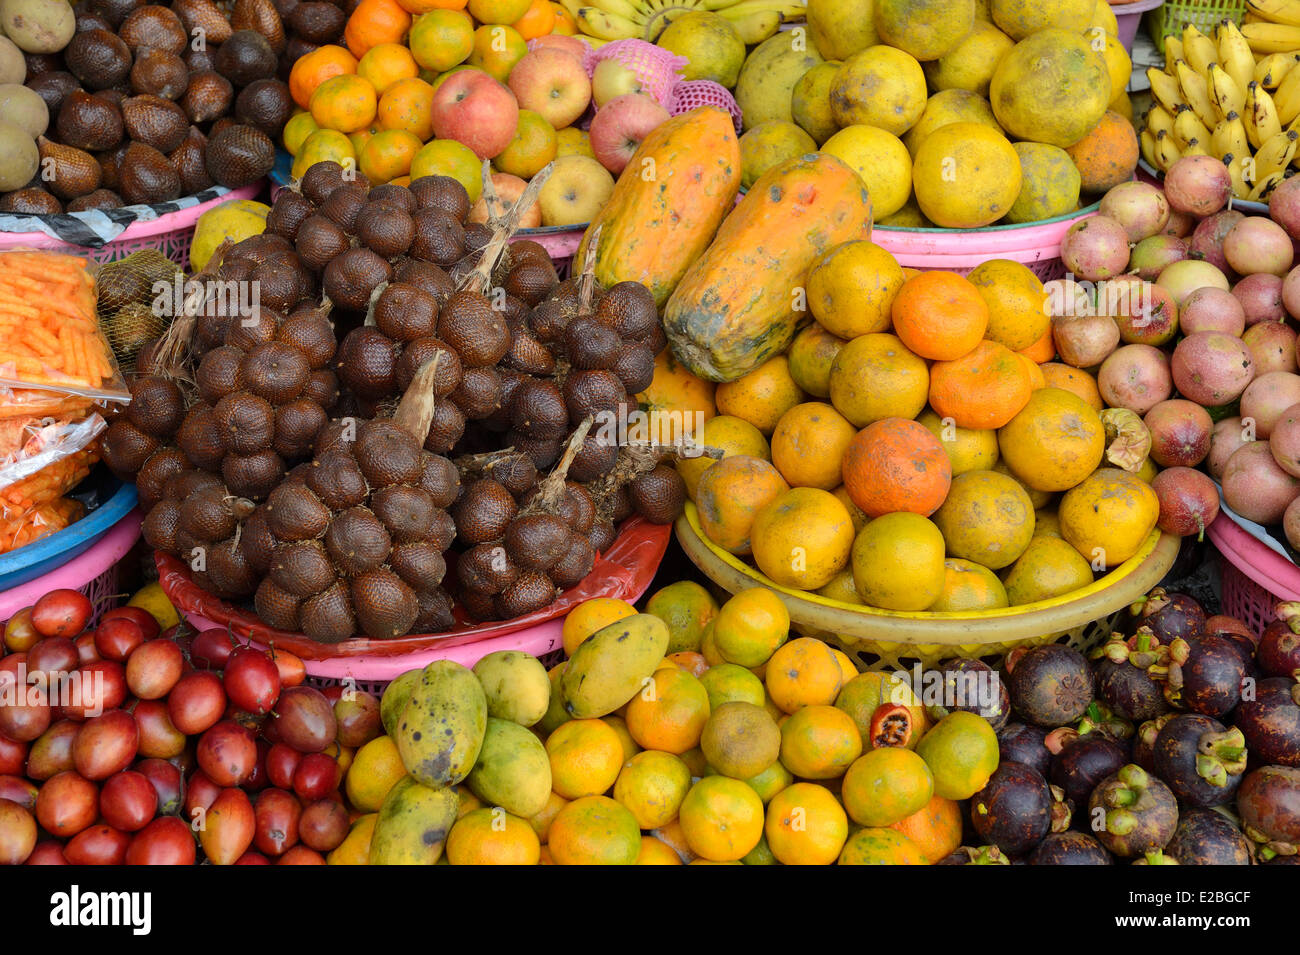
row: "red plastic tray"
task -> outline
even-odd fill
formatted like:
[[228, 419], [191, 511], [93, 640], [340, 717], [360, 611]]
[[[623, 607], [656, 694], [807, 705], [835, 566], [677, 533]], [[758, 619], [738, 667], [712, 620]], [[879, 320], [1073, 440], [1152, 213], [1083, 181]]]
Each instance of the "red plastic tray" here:
[[220, 627], [229, 627], [235, 635], [264, 644], [272, 643], [309, 661], [363, 655], [377, 657], [402, 655], [433, 648], [456, 646], [513, 633], [562, 616], [579, 603], [598, 596], [634, 600], [649, 586], [665, 553], [671, 533], [671, 525], [655, 525], [635, 516], [624, 523], [614, 544], [596, 559], [592, 572], [585, 579], [542, 610], [508, 621], [479, 624], [466, 621], [457, 608], [457, 627], [440, 634], [413, 634], [390, 640], [354, 639], [335, 644], [319, 644], [298, 633], [291, 633], [266, 626], [252, 611], [239, 608], [201, 589], [192, 580], [188, 566], [168, 554], [154, 552], [161, 585], [174, 606], [183, 613], [198, 615]]

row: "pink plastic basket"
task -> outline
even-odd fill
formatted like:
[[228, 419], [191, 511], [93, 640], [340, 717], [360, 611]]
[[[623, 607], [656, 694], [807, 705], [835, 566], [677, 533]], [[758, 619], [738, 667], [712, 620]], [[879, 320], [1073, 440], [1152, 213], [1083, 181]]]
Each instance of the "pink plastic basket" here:
[[35, 603], [38, 598], [52, 590], [66, 588], [78, 590], [90, 599], [95, 608], [92, 623], [113, 603], [112, 598], [116, 593], [119, 563], [139, 537], [142, 517], [138, 509], [133, 509], [90, 548], [68, 562], [45, 574], [0, 593], [0, 620], [6, 620], [18, 611]]
[[180, 211], [165, 214], [154, 219], [137, 222], [126, 228], [118, 238], [99, 247], [73, 246], [39, 231], [20, 233], [0, 232], [0, 250], [10, 248], [30, 248], [71, 251], [99, 263], [116, 261], [136, 252], [148, 249], [157, 250], [174, 262], [187, 267], [195, 226], [201, 214], [226, 202], [255, 197], [263, 186], [260, 182], [232, 191], [223, 196]]
[[1300, 567], [1255, 539], [1225, 514], [1221, 513], [1206, 531], [1221, 556], [1222, 595], [1221, 600], [1223, 612], [1246, 622], [1258, 635], [1275, 617], [1274, 607], [1280, 601], [1300, 600]]
[[947, 270], [965, 275], [988, 259], [1003, 258], [1019, 262], [1027, 266], [1044, 282], [1062, 278], [1067, 274], [1060, 257], [1060, 242], [1074, 223], [1095, 214], [1096, 205], [1074, 213], [1032, 224], [989, 227], [975, 230], [927, 229], [895, 229], [880, 227], [873, 229], [872, 241], [893, 254], [901, 266], [924, 270]]

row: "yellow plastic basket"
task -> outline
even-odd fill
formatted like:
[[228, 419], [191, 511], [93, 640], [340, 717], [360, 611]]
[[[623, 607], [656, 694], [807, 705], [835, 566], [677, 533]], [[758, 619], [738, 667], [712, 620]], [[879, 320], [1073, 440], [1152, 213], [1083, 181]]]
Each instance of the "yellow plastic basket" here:
[[686, 553], [709, 579], [731, 594], [760, 585], [774, 591], [787, 607], [795, 630], [841, 647], [862, 670], [907, 670], [918, 663], [927, 668], [954, 657], [978, 659], [995, 666], [1014, 648], [1059, 641], [1085, 652], [1105, 640], [1118, 617], [1131, 603], [1155, 586], [1173, 565], [1181, 544], [1178, 538], [1154, 530], [1135, 556], [1086, 587], [1056, 598], [1016, 607], [969, 613], [945, 612], [902, 613], [835, 601], [816, 594], [782, 587], [742, 560], [715, 545], [703, 534], [695, 505], [689, 501], [676, 525], [677, 538]]

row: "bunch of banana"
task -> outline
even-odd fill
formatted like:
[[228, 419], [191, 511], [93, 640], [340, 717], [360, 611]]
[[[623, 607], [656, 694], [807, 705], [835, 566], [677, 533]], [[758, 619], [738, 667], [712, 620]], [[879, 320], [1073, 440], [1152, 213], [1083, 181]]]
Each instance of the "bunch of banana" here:
[[1290, 53], [1300, 51], [1300, 0], [1247, 0], [1247, 13], [1241, 31], [1256, 54]]
[[[1183, 155], [1211, 155], [1228, 165], [1236, 198], [1261, 200], [1282, 180], [1297, 154], [1300, 122], [1300, 53], [1273, 52], [1257, 60], [1244, 31], [1225, 19], [1210, 38], [1192, 25], [1186, 26], [1181, 37], [1165, 38], [1165, 71], [1152, 67], [1147, 72], [1153, 99], [1140, 140], [1143, 157], [1162, 172]], [[1299, 8], [1300, 0], [1285, 0]], [[1258, 0], [1273, 5], [1281, 0]]]
[[559, 0], [571, 15], [583, 34], [604, 41], [635, 38], [653, 42], [674, 19], [687, 13], [704, 11], [717, 13], [730, 21], [746, 44], [757, 43], [775, 34], [782, 23], [803, 19], [806, 13], [806, 5], [798, 0]]

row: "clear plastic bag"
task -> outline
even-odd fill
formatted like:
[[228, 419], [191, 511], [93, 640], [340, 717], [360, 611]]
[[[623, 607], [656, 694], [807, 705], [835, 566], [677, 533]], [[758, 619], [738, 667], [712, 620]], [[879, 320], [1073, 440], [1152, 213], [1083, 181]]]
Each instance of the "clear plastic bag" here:
[[[26, 484], [30, 479], [44, 475], [46, 479], [57, 473], [60, 464], [78, 456], [83, 461], [88, 453], [98, 460], [97, 438], [107, 427], [101, 415], [93, 414], [77, 421], [50, 419], [0, 419], [0, 499], [9, 500], [13, 486]], [[75, 482], [58, 491], [59, 495], [74, 486]], [[72, 462], [65, 465], [68, 470], [78, 470]]]
[[7, 553], [62, 530], [79, 520], [85, 515], [85, 506], [74, 499], [59, 497], [27, 510], [0, 506], [0, 554]]
[[129, 401], [130, 395], [109, 344], [98, 323], [95, 281], [85, 260], [71, 255], [41, 251], [0, 251], [0, 386], [48, 391], [110, 401]]

